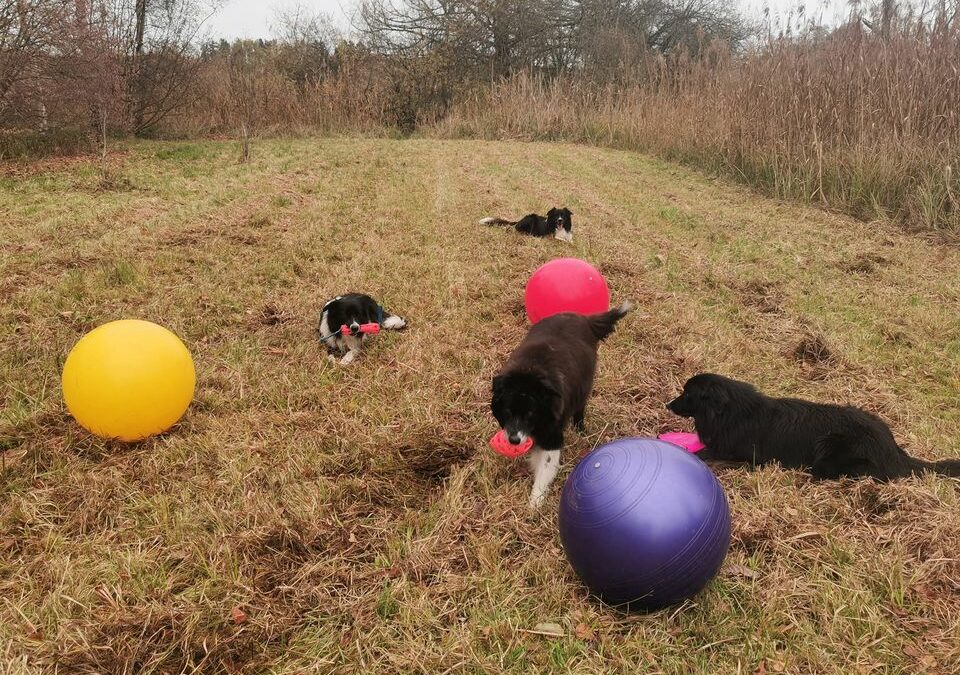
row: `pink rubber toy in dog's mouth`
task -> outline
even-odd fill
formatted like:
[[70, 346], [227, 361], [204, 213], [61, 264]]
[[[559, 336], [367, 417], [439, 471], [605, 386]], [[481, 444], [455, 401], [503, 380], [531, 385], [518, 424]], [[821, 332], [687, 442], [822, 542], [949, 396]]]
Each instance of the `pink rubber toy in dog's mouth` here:
[[529, 437], [518, 445], [514, 445], [510, 443], [504, 430], [500, 429], [490, 440], [490, 445], [493, 450], [499, 454], [512, 459], [520, 456], [528, 452], [533, 445], [533, 439]]
[[[360, 334], [378, 334], [381, 328], [379, 324], [374, 322], [375, 323], [368, 323], [360, 325], [358, 332]], [[342, 325], [340, 329], [340, 335], [348, 336], [352, 334], [351, 328], [346, 325]]]
[[699, 438], [696, 433], [680, 432], [669, 432], [659, 435], [659, 439], [679, 446], [691, 453], [696, 453], [706, 447]]

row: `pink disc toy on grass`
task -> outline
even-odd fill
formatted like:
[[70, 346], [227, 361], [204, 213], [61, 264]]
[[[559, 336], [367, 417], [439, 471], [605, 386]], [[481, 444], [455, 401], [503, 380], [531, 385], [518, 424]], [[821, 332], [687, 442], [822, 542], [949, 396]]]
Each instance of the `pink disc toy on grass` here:
[[691, 453], [696, 453], [706, 447], [699, 438], [696, 433], [680, 432], [669, 432], [659, 435], [659, 439], [676, 445]]

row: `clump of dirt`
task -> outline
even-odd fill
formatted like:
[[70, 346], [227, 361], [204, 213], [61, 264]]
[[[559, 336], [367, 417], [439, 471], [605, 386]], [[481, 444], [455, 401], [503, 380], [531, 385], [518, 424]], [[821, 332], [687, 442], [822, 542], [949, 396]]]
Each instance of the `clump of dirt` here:
[[608, 279], [614, 278], [619, 279], [631, 279], [640, 274], [643, 270], [637, 266], [625, 264], [617, 262], [608, 261], [600, 265], [600, 272]]
[[285, 310], [278, 307], [272, 304], [266, 304], [261, 310], [259, 317], [259, 321], [262, 325], [269, 326], [279, 325], [288, 321], [292, 318], [291, 314]]
[[742, 283], [733, 284], [733, 288], [744, 304], [755, 308], [763, 313], [781, 313], [782, 305], [784, 298], [782, 291], [773, 283], [757, 280], [752, 280]]
[[800, 364], [814, 366], [832, 363], [835, 357], [832, 351], [826, 343], [822, 336], [813, 334], [806, 334], [796, 345], [791, 352], [794, 359]]
[[857, 255], [854, 259], [841, 262], [837, 267], [846, 272], [856, 274], [868, 274], [874, 272], [877, 268], [885, 266], [889, 264], [890, 260], [884, 256], [878, 254], [862, 253]]
[[526, 309], [525, 304], [522, 298], [519, 298], [508, 303], [505, 308], [506, 312], [515, 316], [526, 319]]
[[459, 446], [441, 446], [436, 448], [400, 449], [400, 455], [404, 458], [403, 467], [405, 471], [409, 471], [420, 481], [424, 481], [431, 485], [438, 483], [449, 477], [453, 469], [462, 464], [473, 455], [473, 448]]
[[787, 355], [800, 366], [806, 378], [814, 380], [821, 380], [826, 378], [844, 362], [827, 343], [823, 336], [812, 331], [804, 334], [794, 346], [788, 350]]

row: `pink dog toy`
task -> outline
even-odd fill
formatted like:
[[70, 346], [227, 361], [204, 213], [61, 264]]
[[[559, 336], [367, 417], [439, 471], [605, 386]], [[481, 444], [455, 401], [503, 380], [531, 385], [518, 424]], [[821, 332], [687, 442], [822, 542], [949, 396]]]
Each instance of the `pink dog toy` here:
[[[367, 323], [359, 326], [358, 332], [362, 334], [376, 334], [380, 332], [380, 325], [377, 323]], [[350, 327], [346, 325], [342, 325], [340, 329], [340, 334], [347, 336], [351, 335], [351, 331]]]
[[507, 438], [505, 431], [501, 428], [489, 441], [491, 448], [499, 454], [512, 459], [520, 456], [528, 452], [533, 445], [533, 439], [528, 438], [518, 445], [511, 444]]
[[696, 453], [707, 447], [701, 441], [696, 433], [678, 432], [669, 432], [659, 435], [659, 439], [681, 447], [691, 453]]

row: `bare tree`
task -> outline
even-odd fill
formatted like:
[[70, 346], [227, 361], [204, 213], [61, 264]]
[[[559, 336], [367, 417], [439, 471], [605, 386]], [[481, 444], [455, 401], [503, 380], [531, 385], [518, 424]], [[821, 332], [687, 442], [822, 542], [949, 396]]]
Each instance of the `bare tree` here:
[[257, 99], [260, 79], [259, 74], [262, 55], [255, 42], [249, 41], [238, 41], [231, 48], [228, 71], [230, 82], [229, 88], [234, 111], [239, 123], [239, 132], [241, 143], [241, 163], [249, 162], [251, 157], [251, 137], [257, 129], [258, 117]]
[[376, 51], [413, 57], [447, 51], [452, 70], [463, 75], [487, 76], [497, 78], [542, 61], [550, 53], [557, 31], [566, 20], [563, 0], [535, 0], [528, 2], [513, 0], [413, 0], [398, 4], [391, 0], [367, 0], [359, 7], [365, 41]]
[[0, 0], [0, 124], [7, 128], [44, 129], [49, 121], [74, 125], [78, 116], [86, 117], [86, 126], [100, 130], [104, 116], [99, 109], [106, 107], [112, 128], [140, 134], [150, 130], [179, 108], [191, 103], [193, 77], [198, 66], [194, 45], [206, 15], [219, 0]]
[[50, 77], [51, 53], [55, 45], [63, 39], [63, 34], [67, 30], [71, 3], [57, 0], [0, 0], [0, 118], [18, 116], [23, 123], [32, 120], [39, 113], [43, 118], [42, 97], [43, 82]]
[[219, 0], [100, 0], [104, 5], [111, 4], [103, 14], [109, 17], [109, 30], [118, 49], [117, 56], [124, 65], [124, 79], [127, 84], [125, 98], [128, 109], [130, 130], [137, 134], [147, 133], [174, 111], [191, 103], [192, 86], [198, 66], [194, 48], [205, 20], [219, 5]]
[[313, 11], [301, 4], [290, 7], [282, 8], [275, 12], [271, 26], [273, 34], [277, 37], [273, 57], [279, 70], [302, 89], [308, 85], [319, 81], [335, 69], [336, 63], [333, 57], [333, 50], [342, 37], [329, 17], [321, 13]]
[[610, 70], [625, 67], [645, 50], [667, 52], [680, 48], [695, 51], [703, 44], [719, 37], [735, 45], [748, 35], [747, 27], [737, 13], [722, 0], [456, 0], [365, 0], [359, 8], [365, 39], [372, 48], [383, 53], [421, 56], [449, 49], [452, 69], [463, 77], [483, 74], [495, 79], [526, 68], [549, 72], [603, 66]]

